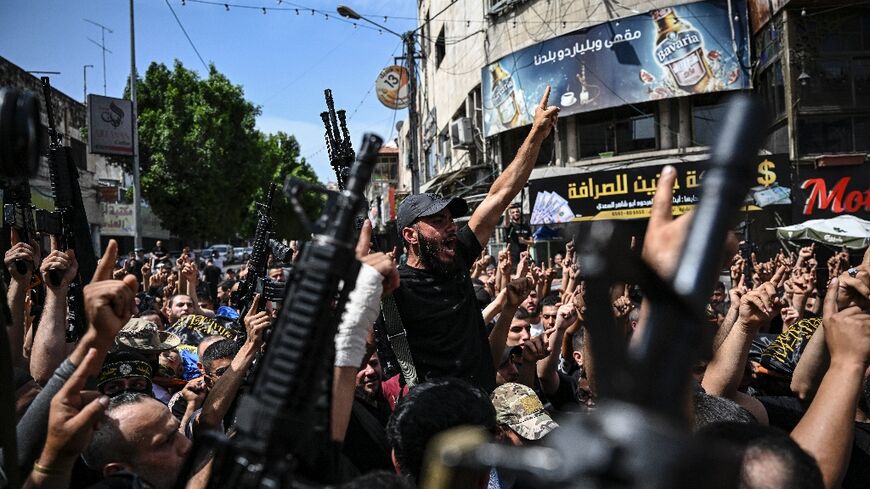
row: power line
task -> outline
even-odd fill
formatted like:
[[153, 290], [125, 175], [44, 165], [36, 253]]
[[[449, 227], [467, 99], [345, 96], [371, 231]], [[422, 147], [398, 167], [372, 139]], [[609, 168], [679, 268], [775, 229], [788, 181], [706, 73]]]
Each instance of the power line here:
[[172, 14], [190, 45], [203, 65], [207, 77], [209, 70], [208, 65], [200, 54], [182, 23], [171, 5], [168, 0], [164, 0], [167, 6], [170, 10]]

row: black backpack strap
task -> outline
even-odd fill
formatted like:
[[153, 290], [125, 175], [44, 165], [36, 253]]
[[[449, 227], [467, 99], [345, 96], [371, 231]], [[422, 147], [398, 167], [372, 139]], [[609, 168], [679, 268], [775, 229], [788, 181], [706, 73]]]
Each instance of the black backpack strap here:
[[382, 311], [387, 337], [400, 367], [402, 375], [406, 385], [413, 386], [418, 382], [417, 372], [413, 360], [405, 329], [402, 322], [394, 297], [392, 295], [385, 297], [382, 301]]

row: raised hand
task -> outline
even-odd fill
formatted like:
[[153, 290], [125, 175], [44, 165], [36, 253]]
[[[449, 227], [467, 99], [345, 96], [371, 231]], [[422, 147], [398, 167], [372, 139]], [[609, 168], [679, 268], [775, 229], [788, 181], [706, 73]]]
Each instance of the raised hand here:
[[[53, 290], [66, 289], [76, 276], [78, 272], [78, 264], [73, 250], [70, 250], [65, 253], [58, 250], [53, 250], [43, 261], [40, 267], [40, 272], [43, 280], [47, 287]], [[54, 284], [49, 278], [51, 270], [63, 271], [60, 284]]]
[[108, 406], [110, 399], [106, 396], [98, 396], [94, 393], [82, 392], [88, 377], [99, 372], [100, 364], [96, 350], [92, 348], [87, 353], [81, 363], [52, 399], [49, 415], [49, 423], [46, 441], [38, 464], [48, 467], [55, 468], [67, 465], [70, 471], [74, 461], [89, 444], [96, 424]]
[[578, 319], [578, 314], [576, 309], [572, 303], [560, 305], [557, 311], [557, 315], [555, 324], [556, 330], [565, 331], [575, 323]]
[[825, 298], [823, 312], [823, 323], [825, 331], [825, 340], [831, 355], [831, 362], [844, 361], [859, 365], [863, 368], [866, 368], [870, 359], [870, 314], [856, 306], [849, 306], [841, 310], [838, 305], [840, 289], [833, 284]]
[[550, 96], [551, 88], [548, 84], [545, 90], [541, 100], [535, 108], [534, 118], [532, 125], [532, 131], [535, 132], [537, 131], [542, 139], [547, 137], [555, 126], [560, 108], [556, 106], [549, 106], [548, 101]]
[[518, 307], [528, 296], [533, 289], [534, 285], [531, 279], [527, 277], [520, 277], [510, 281], [507, 286], [507, 306], [514, 308]]
[[800, 315], [796, 309], [790, 306], [785, 306], [780, 311], [782, 317], [784, 329], [788, 329], [796, 323], [800, 317]]
[[[10, 272], [14, 280], [23, 283], [29, 283], [32, 273], [34, 263], [38, 262], [38, 244], [34, 241], [29, 244], [21, 242], [16, 243], [5, 253], [4, 262], [7, 268]], [[18, 262], [25, 263], [24, 274], [19, 269]]]
[[863, 258], [862, 263], [853, 269], [849, 269], [838, 277], [838, 301], [837, 299], [838, 310], [843, 310], [851, 306], [856, 306], [860, 307], [866, 311], [870, 311], [870, 248], [868, 248]]
[[256, 312], [261, 299], [260, 294], [256, 294], [253, 301], [250, 309], [244, 318], [244, 322], [247, 333], [247, 342], [250, 343], [257, 349], [263, 345], [265, 339], [264, 335], [266, 330], [271, 326], [272, 319], [270, 314], [266, 311]]
[[526, 340], [522, 347], [522, 356], [523, 362], [531, 362], [533, 365], [540, 360], [547, 357], [549, 354], [549, 350], [544, 339], [544, 335], [539, 335], [537, 336]]
[[738, 315], [738, 322], [742, 324], [746, 329], [754, 334], [763, 326], [769, 323], [779, 308], [780, 302], [773, 285], [769, 282], [766, 282], [757, 288], [747, 293], [740, 299], [740, 303]]
[[674, 219], [672, 213], [672, 203], [673, 189], [677, 176], [677, 172], [671, 165], [663, 167], [653, 199], [651, 212], [642, 250], [643, 259], [662, 277], [668, 279], [673, 276], [687, 234], [692, 212]]
[[97, 266], [91, 283], [85, 286], [83, 290], [85, 310], [89, 320], [95, 329], [100, 341], [105, 344], [113, 344], [116, 335], [127, 322], [135, 311], [134, 297], [138, 287], [138, 283], [133, 275], [125, 276], [123, 281], [110, 279], [116, 259], [117, 251], [117, 243], [111, 239]]
[[613, 313], [616, 319], [622, 319], [626, 318], [634, 306], [629, 297], [629, 287], [626, 286], [623, 295], [617, 298], [612, 305]]

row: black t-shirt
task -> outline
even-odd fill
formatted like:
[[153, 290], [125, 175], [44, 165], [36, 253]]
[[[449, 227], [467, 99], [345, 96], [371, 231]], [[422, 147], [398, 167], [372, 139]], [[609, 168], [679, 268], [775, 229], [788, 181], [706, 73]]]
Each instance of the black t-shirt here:
[[469, 264], [480, 254], [482, 247], [471, 229], [466, 226], [459, 230], [455, 259], [461, 272], [453, 279], [436, 277], [431, 271], [413, 268], [403, 264], [398, 267], [400, 275], [400, 286], [394, 293], [395, 301], [400, 314], [418, 376], [422, 380], [429, 378], [449, 376], [462, 378], [490, 393], [495, 387], [495, 373], [484, 323], [469, 274]]
[[220, 268], [214, 265], [207, 265], [204, 271], [205, 281], [211, 284], [218, 284], [221, 278], [222, 272]]
[[166, 256], [168, 252], [165, 247], [161, 246], [155, 246], [152, 250], [152, 255], [157, 258], [160, 259]]
[[[845, 489], [866, 489], [870, 480], [870, 423], [854, 422], [855, 427], [851, 457], [841, 487]], [[799, 400], [793, 397], [781, 396], [763, 396], [758, 398], [766, 408], [771, 425], [789, 432], [798, 424], [805, 411], [804, 407]]]
[[528, 225], [521, 223], [517, 223], [511, 222], [507, 229], [507, 239], [512, 257], [518, 257], [521, 252], [527, 250], [527, 245], [521, 243], [519, 238], [530, 239], [531, 231]]

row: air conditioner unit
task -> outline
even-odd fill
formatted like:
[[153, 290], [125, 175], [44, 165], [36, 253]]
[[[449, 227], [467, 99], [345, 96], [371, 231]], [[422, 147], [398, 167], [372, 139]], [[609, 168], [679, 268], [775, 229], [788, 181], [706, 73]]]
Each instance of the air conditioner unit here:
[[461, 117], [451, 123], [450, 131], [451, 141], [451, 146], [454, 148], [460, 147], [458, 148], [470, 147], [474, 145], [474, 139], [471, 121], [471, 119], [467, 117]]

